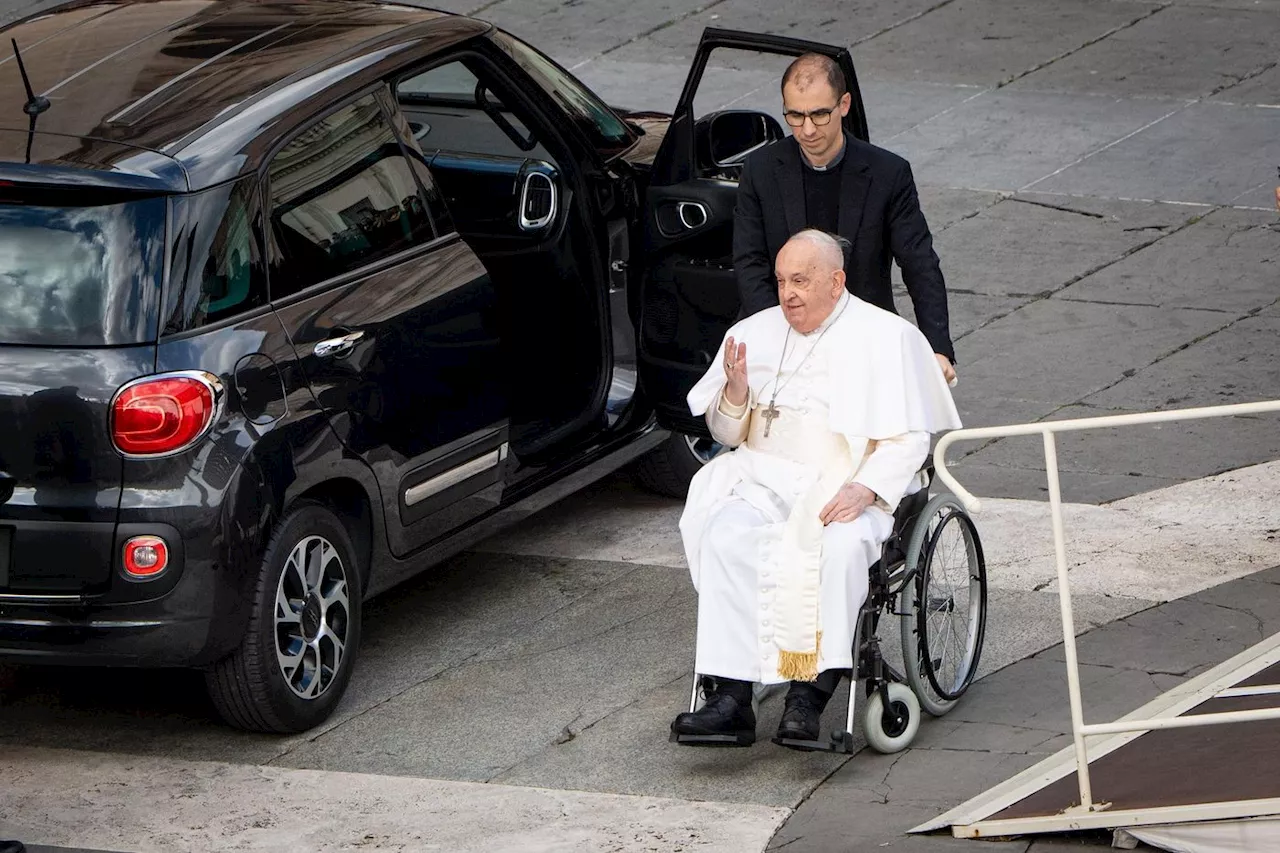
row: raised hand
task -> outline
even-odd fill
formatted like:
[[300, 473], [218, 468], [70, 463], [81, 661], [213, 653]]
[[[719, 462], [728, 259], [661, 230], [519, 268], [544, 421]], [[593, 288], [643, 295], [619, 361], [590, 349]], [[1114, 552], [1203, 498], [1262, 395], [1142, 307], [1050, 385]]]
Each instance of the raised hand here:
[[729, 337], [726, 343], [724, 353], [724, 367], [727, 385], [725, 395], [727, 402], [736, 406], [745, 405], [748, 399], [749, 391], [746, 360], [747, 350], [746, 343], [736, 343], [733, 337]]

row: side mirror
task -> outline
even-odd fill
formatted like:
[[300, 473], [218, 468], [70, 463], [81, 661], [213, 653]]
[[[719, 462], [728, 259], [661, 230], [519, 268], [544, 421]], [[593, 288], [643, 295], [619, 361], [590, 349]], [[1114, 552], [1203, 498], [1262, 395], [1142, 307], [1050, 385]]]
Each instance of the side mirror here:
[[784, 138], [784, 133], [778, 122], [772, 117], [764, 113], [744, 110], [721, 111], [710, 117], [707, 129], [707, 145], [711, 164], [717, 167], [729, 167], [740, 166], [749, 154], [773, 142]]

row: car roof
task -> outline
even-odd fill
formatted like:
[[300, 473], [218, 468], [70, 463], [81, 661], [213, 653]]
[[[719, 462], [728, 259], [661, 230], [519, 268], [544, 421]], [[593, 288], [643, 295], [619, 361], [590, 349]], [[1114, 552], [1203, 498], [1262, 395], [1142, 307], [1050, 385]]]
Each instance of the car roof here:
[[15, 39], [34, 92], [48, 97], [51, 106], [35, 118], [35, 134], [29, 132], [25, 87], [12, 52], [0, 57], [0, 179], [83, 183], [172, 191], [199, 189], [254, 169], [288, 123], [280, 121], [304, 103], [335, 96], [334, 84], [365, 85], [378, 66], [407, 50], [424, 51], [468, 39], [492, 29], [484, 22], [421, 7], [371, 0], [79, 0], [22, 20], [3, 29], [3, 44]]

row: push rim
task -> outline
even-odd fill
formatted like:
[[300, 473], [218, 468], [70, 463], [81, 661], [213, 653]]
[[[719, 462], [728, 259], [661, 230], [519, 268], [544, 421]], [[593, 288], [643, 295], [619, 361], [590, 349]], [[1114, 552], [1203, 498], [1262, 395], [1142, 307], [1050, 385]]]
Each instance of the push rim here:
[[976, 672], [983, 638], [986, 591], [984, 560], [975, 528], [967, 515], [954, 508], [946, 508], [930, 536], [923, 566], [917, 581], [919, 593], [916, 615], [921, 667], [933, 692], [944, 701], [954, 701], [964, 693]]
[[340, 553], [328, 539], [312, 534], [298, 542], [291, 551], [277, 585], [274, 620], [277, 663], [281, 674], [292, 692], [302, 700], [316, 700], [334, 684], [345, 660], [350, 622], [350, 608], [346, 570]]

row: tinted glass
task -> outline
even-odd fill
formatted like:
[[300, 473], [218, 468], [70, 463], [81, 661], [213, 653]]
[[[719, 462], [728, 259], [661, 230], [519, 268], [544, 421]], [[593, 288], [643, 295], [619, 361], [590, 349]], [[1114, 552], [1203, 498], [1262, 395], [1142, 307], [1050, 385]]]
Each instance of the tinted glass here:
[[505, 33], [498, 32], [494, 37], [495, 43], [506, 51], [538, 84], [546, 93], [552, 97], [601, 152], [607, 155], [620, 152], [631, 146], [635, 139], [633, 132], [610, 108], [579, 81], [537, 50]]
[[548, 154], [522, 119], [506, 107], [489, 86], [482, 86], [474, 72], [461, 59], [427, 70], [397, 84], [396, 95], [408, 122], [410, 133], [424, 152], [441, 150], [453, 153], [472, 153], [519, 158], [532, 157], [549, 160]]
[[174, 241], [174, 258], [171, 267], [172, 292], [165, 333], [174, 333], [189, 330], [247, 312], [266, 303], [265, 280], [258, 244], [252, 228], [255, 189], [253, 180], [225, 185], [175, 200], [175, 221], [180, 229]]
[[372, 95], [339, 110], [304, 131], [275, 157], [270, 165], [271, 222], [282, 257], [271, 268], [271, 298], [280, 298], [310, 285], [334, 277], [432, 239], [430, 219], [409, 166], [392, 129]]
[[44, 206], [0, 203], [0, 344], [36, 344], [54, 346], [131, 344], [154, 340], [163, 272], [166, 200], [159, 197], [121, 203], [84, 206]]

